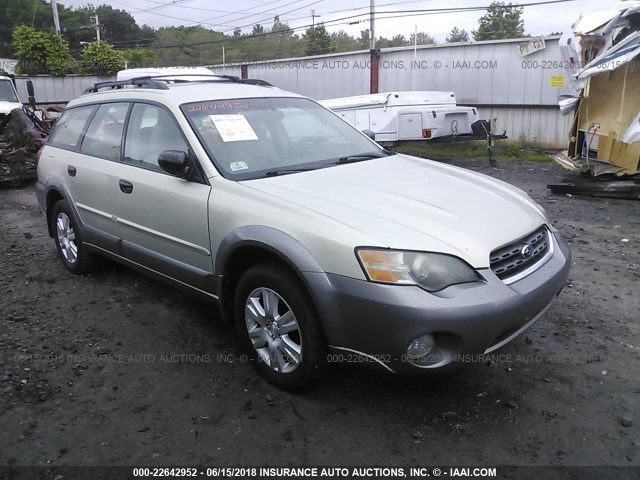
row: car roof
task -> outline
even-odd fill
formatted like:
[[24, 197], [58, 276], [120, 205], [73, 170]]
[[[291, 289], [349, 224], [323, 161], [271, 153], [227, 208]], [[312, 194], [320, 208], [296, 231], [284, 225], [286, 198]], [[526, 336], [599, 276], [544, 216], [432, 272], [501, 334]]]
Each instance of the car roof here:
[[138, 100], [150, 100], [159, 102], [169, 106], [179, 106], [186, 103], [205, 101], [245, 98], [288, 97], [307, 98], [301, 95], [271, 86], [247, 84], [232, 82], [221, 79], [217, 81], [209, 80], [204, 81], [198, 80], [178, 83], [162, 82], [168, 88], [156, 88], [153, 84], [127, 88], [120, 88], [101, 90], [95, 93], [89, 93], [69, 102], [68, 108], [85, 104], [119, 100], [127, 101]]

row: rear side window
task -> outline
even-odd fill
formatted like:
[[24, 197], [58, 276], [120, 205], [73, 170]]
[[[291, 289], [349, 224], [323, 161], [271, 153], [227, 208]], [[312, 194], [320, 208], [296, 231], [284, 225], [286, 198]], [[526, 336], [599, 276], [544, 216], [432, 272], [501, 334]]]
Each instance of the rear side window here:
[[112, 160], [116, 160], [120, 159], [123, 129], [127, 113], [129, 107], [129, 103], [110, 103], [101, 105], [95, 115], [86, 133], [82, 143], [81, 152], [89, 155]]
[[96, 108], [92, 106], [87, 106], [66, 110], [57, 122], [56, 126], [49, 139], [48, 143], [51, 145], [64, 148], [77, 148], [80, 143], [82, 133]]

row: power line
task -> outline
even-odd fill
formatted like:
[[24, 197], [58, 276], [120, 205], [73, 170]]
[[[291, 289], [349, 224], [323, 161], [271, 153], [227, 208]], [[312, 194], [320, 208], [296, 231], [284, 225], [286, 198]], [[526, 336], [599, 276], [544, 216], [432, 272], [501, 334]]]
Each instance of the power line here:
[[[167, 18], [178, 20], [194, 24], [207, 25], [213, 27], [217, 27], [221, 26], [226, 27], [230, 25], [227, 23], [219, 24], [207, 22], [214, 18], [222, 18], [229, 15], [229, 14], [218, 17], [213, 17], [202, 20], [194, 20], [165, 14], [154, 11], [165, 6], [170, 6], [170, 4], [164, 4], [159, 6], [148, 9], [130, 10], [123, 10], [128, 13], [149, 13]], [[232, 20], [237, 21], [252, 17], [252, 16], [265, 13], [273, 10], [304, 1], [305, 0], [294, 0], [294, 1], [275, 7], [266, 10], [261, 12], [257, 12], [250, 15]], [[317, 3], [324, 1], [325, 0], [317, 0], [302, 7], [300, 7], [283, 13], [282, 15], [296, 11]], [[252, 25], [256, 22], [239, 27], [235, 27], [227, 31], [232, 31], [237, 28], [244, 28]], [[116, 0], [111, 0], [111, 2], [121, 5], [129, 6]], [[284, 0], [275, 0], [262, 5], [266, 5], [282, 1]], [[190, 0], [182, 0], [185, 1], [192, 1]]]
[[[454, 7], [439, 9], [423, 9], [376, 12], [376, 16], [385, 15], [381, 20], [392, 18], [402, 18], [412, 16], [420, 16], [477, 11], [483, 11], [488, 9], [488, 6], [477, 6], [473, 7]], [[230, 41], [236, 41], [240, 39], [258, 38], [270, 35], [284, 33], [282, 32], [265, 32], [260, 34], [246, 35], [241, 37], [222, 40], [217, 40], [171, 45], [153, 46], [147, 47], [152, 49], [167, 48], [174, 48], [223, 43]], [[578, 0], [547, 0], [514, 5], [504, 5], [505, 8], [517, 8], [573, 2]], [[369, 13], [351, 15], [324, 22], [325, 25], [336, 26], [349, 24], [344, 20], [350, 20], [369, 15]], [[308, 29], [313, 26], [310, 24], [302, 26], [290, 28], [289, 32]]]
[[[199, 11], [212, 12], [233, 15], [250, 11], [250, 10], [259, 7], [252, 7], [248, 9], [232, 12], [225, 10], [221, 10], [213, 9], [198, 7], [194, 7], [183, 5], [179, 8]], [[144, 0], [145, 2], [160, 4], [164, 5], [163, 3], [151, 0]], [[265, 3], [259, 6], [264, 6], [284, 0], [274, 0], [276, 1]], [[254, 15], [261, 15], [272, 18], [273, 14], [257, 14]], [[303, 18], [308, 15], [296, 15], [295, 17], [299, 18]], [[224, 15], [216, 18], [222, 18], [228, 15]], [[424, 0], [412, 0], [415, 1], [426, 1]]]

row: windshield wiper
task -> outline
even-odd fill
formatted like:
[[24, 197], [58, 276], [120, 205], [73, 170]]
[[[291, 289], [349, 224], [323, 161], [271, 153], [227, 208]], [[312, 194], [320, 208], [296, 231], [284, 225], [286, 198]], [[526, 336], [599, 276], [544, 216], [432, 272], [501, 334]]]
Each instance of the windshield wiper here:
[[314, 170], [314, 168], [291, 168], [287, 169], [284, 169], [269, 171], [265, 173], [265, 177], [270, 177], [289, 174], [302, 172]]
[[381, 152], [362, 154], [358, 154], [341, 157], [335, 162], [340, 164], [347, 163], [352, 163], [378, 158], [382, 158], [388, 156], [394, 155], [397, 153], [386, 149]]

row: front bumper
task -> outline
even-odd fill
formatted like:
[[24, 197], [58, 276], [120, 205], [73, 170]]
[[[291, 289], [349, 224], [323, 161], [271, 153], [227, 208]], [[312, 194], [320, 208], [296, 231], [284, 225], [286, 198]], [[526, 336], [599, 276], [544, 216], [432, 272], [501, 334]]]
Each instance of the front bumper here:
[[[497, 278], [490, 269], [479, 270], [487, 282], [452, 286], [436, 294], [429, 293], [416, 286], [398, 286], [378, 284], [332, 274], [306, 273], [305, 277], [315, 300], [332, 353], [330, 361], [366, 363], [400, 373], [417, 373], [452, 367], [465, 356], [488, 353], [510, 342], [533, 324], [549, 307], [567, 282], [572, 256], [568, 246], [560, 236], [553, 233], [554, 253], [542, 266], [527, 276], [509, 285]], [[418, 367], [407, 361], [406, 349], [413, 340], [427, 333], [434, 335], [437, 344], [430, 354], [428, 365]]]

